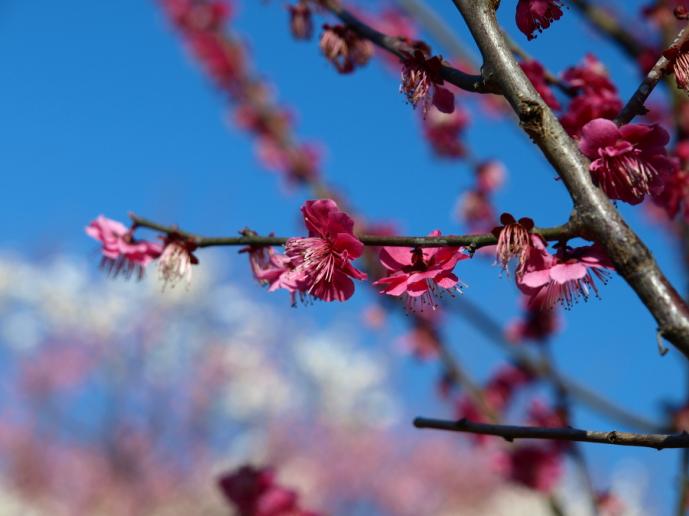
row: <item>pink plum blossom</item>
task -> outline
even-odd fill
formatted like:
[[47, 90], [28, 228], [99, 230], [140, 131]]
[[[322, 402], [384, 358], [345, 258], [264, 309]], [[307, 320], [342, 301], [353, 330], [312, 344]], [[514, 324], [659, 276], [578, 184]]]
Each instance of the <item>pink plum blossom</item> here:
[[[431, 305], [434, 309], [438, 307], [433, 296], [439, 293], [439, 289], [461, 292], [459, 278], [452, 272], [457, 263], [470, 257], [461, 251], [459, 247], [448, 247], [433, 248], [385, 247], [380, 251], [380, 258], [382, 265], [391, 273], [373, 284], [382, 287], [381, 293], [396, 297], [407, 295], [408, 307], [418, 303]], [[430, 232], [429, 236], [440, 236], [440, 231]]]
[[547, 341], [561, 326], [561, 322], [556, 310], [545, 310], [538, 306], [534, 306], [530, 303], [528, 297], [524, 297], [524, 312], [521, 318], [510, 323], [505, 331], [505, 336], [511, 343], [520, 343], [528, 340], [543, 343]]
[[290, 294], [291, 298], [291, 304], [296, 306], [296, 294], [306, 291], [305, 282], [305, 278], [301, 278], [298, 274], [294, 273], [295, 266], [290, 258], [283, 254], [276, 252], [272, 247], [258, 246], [252, 246], [243, 249], [239, 252], [247, 252], [249, 256], [249, 260], [254, 278], [260, 283], [268, 287], [268, 291], [271, 292], [281, 289], [287, 290]]
[[552, 491], [564, 473], [562, 453], [551, 446], [535, 445], [521, 445], [500, 456], [497, 467], [510, 480], [536, 490], [547, 493]]
[[152, 261], [160, 256], [162, 251], [162, 245], [158, 243], [135, 240], [132, 231], [121, 223], [100, 215], [97, 219], [91, 222], [85, 230], [87, 234], [101, 243], [103, 257], [100, 265], [110, 274], [116, 276], [121, 274], [128, 278], [134, 273], [141, 279], [145, 267]]
[[658, 125], [628, 124], [618, 128], [613, 121], [603, 119], [594, 119], [582, 128], [580, 146], [583, 153], [591, 160], [590, 170], [594, 182], [612, 199], [618, 199], [634, 205], [640, 203], [647, 194], [660, 195], [667, 177], [672, 174], [677, 165], [667, 154], [665, 147], [669, 140], [668, 132]]
[[304, 292], [324, 301], [343, 301], [348, 299], [354, 294], [354, 284], [351, 278], [362, 280], [367, 278], [366, 274], [352, 266], [351, 260], [360, 257], [363, 251], [363, 244], [353, 234], [354, 222], [347, 214], [341, 211], [332, 199], [306, 201], [302, 208], [305, 224], [309, 232], [309, 238], [290, 238], [285, 245], [286, 256], [290, 258], [294, 269], [288, 276], [289, 281], [295, 281]]
[[300, 40], [307, 40], [311, 38], [313, 31], [312, 12], [306, 0], [300, 0], [294, 5], [289, 5], [287, 6], [290, 16], [290, 26], [291, 32], [294, 38]]
[[602, 249], [598, 244], [572, 249], [563, 245], [559, 247], [556, 255], [550, 255], [540, 237], [533, 236], [533, 244], [523, 272], [517, 279], [517, 285], [523, 293], [530, 297], [529, 305], [546, 309], [551, 309], [557, 301], [569, 309], [580, 297], [587, 301], [592, 293], [598, 297], [598, 288], [595, 282], [595, 277], [606, 284], [609, 274], [608, 270], [614, 268]]
[[558, 20], [562, 15], [562, 4], [561, 0], [519, 0], [516, 11], [516, 22], [519, 29], [531, 40], [535, 38], [534, 34], [536, 31], [541, 32], [549, 27], [553, 21]]
[[423, 50], [415, 50], [413, 54], [407, 54], [402, 60], [402, 65], [400, 92], [404, 93], [409, 103], [415, 108], [421, 103], [424, 116], [428, 111], [431, 105], [435, 106], [440, 112], [451, 114], [455, 109], [454, 100], [454, 94], [443, 86], [444, 81], [441, 75], [442, 65], [442, 59], [438, 56], [427, 58]]
[[431, 106], [423, 119], [423, 125], [424, 135], [431, 146], [436, 155], [441, 157], [456, 158], [464, 156], [466, 152], [463, 144], [460, 139], [461, 134], [468, 124], [470, 120], [469, 113], [464, 109], [456, 107], [452, 113], [444, 113], [434, 106]]
[[521, 218], [517, 221], [513, 216], [508, 213], [503, 213], [499, 219], [503, 226], [494, 228], [493, 233], [498, 239], [496, 250], [496, 259], [504, 271], [508, 270], [509, 262], [514, 258], [518, 258], [518, 264], [516, 270], [516, 274], [520, 274], [523, 270], [529, 251], [531, 243], [530, 231], [534, 228], [534, 223], [532, 219], [525, 217]]
[[335, 67], [339, 72], [344, 74], [351, 73], [355, 68], [363, 66], [370, 60], [374, 53], [374, 49], [373, 44], [369, 41], [360, 37], [357, 33], [350, 28], [344, 25], [335, 25], [333, 26], [325, 24], [323, 27], [324, 30], [321, 36], [320, 45], [321, 50], [325, 56]]
[[689, 42], [685, 41], [677, 46], [672, 46], [662, 54], [670, 61], [677, 85], [680, 88], [689, 91]]
[[195, 242], [178, 234], [171, 234], [165, 239], [164, 248], [158, 262], [158, 273], [165, 289], [168, 285], [172, 288], [181, 282], [184, 282], [188, 288], [191, 283], [192, 271], [192, 266], [199, 263], [198, 258], [192, 253], [197, 247]]

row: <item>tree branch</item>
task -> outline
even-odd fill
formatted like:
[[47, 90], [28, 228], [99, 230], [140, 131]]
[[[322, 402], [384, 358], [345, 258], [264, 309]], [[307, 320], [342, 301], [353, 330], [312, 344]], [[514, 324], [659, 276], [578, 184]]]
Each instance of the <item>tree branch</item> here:
[[[395, 55], [401, 59], [405, 59], [405, 53], [413, 53], [412, 47], [399, 38], [386, 35], [376, 30], [359, 19], [349, 11], [345, 9], [335, 0], [324, 0], [322, 3], [323, 7], [331, 12], [362, 37], [370, 41], [377, 46]], [[448, 66], [442, 66], [441, 75], [444, 80], [464, 90], [476, 93], [489, 93], [498, 94], [499, 90], [491, 82], [486, 80], [482, 75], [472, 75]]]
[[[628, 123], [637, 115], [643, 114], [647, 111], [644, 105], [648, 97], [667, 72], [670, 61], [662, 55], [647, 74], [635, 92], [614, 121], [619, 125]], [[689, 38], [689, 23], [676, 36], [668, 48], [681, 44]]]
[[[490, 233], [486, 234], [430, 237], [412, 236], [394, 236], [358, 235], [359, 239], [367, 246], [420, 247], [464, 246], [472, 250], [491, 245], [495, 245], [497, 241], [496, 237]], [[182, 230], [175, 226], [168, 226], [157, 223], [130, 213], [130, 218], [134, 227], [146, 228], [168, 234], [176, 234], [195, 242], [198, 247], [227, 246], [244, 246], [248, 245], [265, 246], [271, 246], [284, 245], [289, 237], [271, 236], [247, 235], [236, 237], [205, 237]], [[545, 240], [554, 241], [566, 240], [579, 235], [572, 225], [567, 223], [561, 226], [546, 228], [534, 228], [532, 232], [541, 235]]]
[[555, 428], [533, 427], [472, 422], [466, 419], [455, 421], [432, 419], [419, 417], [414, 420], [414, 426], [421, 429], [434, 429], [496, 436], [501, 437], [511, 442], [515, 439], [539, 439], [607, 444], [626, 446], [647, 447], [659, 450], [669, 448], [689, 448], [689, 435], [685, 432], [673, 434], [642, 434], [613, 431], [608, 432], [585, 430], [573, 428]]
[[500, 84], [501, 89], [519, 117], [522, 127], [539, 147], [565, 184], [575, 204], [577, 222], [581, 224], [585, 236], [598, 242], [603, 246], [619, 273], [635, 291], [657, 321], [659, 331], [689, 359], [689, 308], [660, 270], [648, 248], [629, 227], [609, 200], [592, 182], [589, 171], [589, 162], [580, 152], [576, 144], [564, 130], [550, 109], [545, 104], [519, 66], [503, 37], [497, 22], [492, 0], [452, 0], [462, 14], [484, 57], [484, 74]]

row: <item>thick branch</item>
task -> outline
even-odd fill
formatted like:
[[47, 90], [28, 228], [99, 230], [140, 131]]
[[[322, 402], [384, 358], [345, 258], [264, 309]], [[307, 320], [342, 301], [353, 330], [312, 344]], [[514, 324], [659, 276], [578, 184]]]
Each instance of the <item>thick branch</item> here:
[[[497, 240], [493, 234], [488, 234], [428, 237], [414, 236], [393, 236], [361, 235], [357, 236], [366, 246], [414, 247], [431, 247], [464, 246], [473, 250], [483, 247], [496, 244]], [[271, 246], [284, 245], [289, 237], [249, 235], [234, 237], [203, 237], [180, 229], [175, 226], [166, 226], [130, 213], [130, 219], [135, 227], [149, 228], [167, 234], [177, 234], [195, 242], [198, 247], [227, 246], [245, 246], [249, 245], [264, 246]], [[548, 241], [556, 241], [565, 240], [575, 237], [577, 233], [571, 225], [565, 224], [561, 226], [548, 228], [534, 228], [533, 233], [539, 234]]]
[[[615, 120], [618, 125], [629, 123], [635, 116], [643, 114], [647, 111], [644, 106], [645, 102], [651, 93], [667, 72], [670, 61], [662, 55], [647, 74], [635, 92], [629, 100]], [[689, 37], [689, 23], [680, 32], [675, 38], [670, 47], [683, 44]]]
[[442, 420], [423, 418], [417, 418], [413, 421], [415, 427], [423, 429], [432, 429], [498, 436], [510, 441], [524, 438], [582, 442], [654, 448], [658, 450], [669, 448], [689, 448], [689, 435], [685, 432], [674, 434], [642, 434], [613, 431], [607, 432], [586, 430], [571, 428], [553, 428], [490, 424], [473, 422], [466, 419], [455, 421]]
[[627, 225], [610, 201], [591, 181], [588, 161], [580, 152], [576, 144], [566, 133], [552, 112], [545, 104], [519, 66], [502, 35], [491, 0], [453, 0], [465, 19], [484, 57], [484, 72], [500, 83], [501, 89], [519, 117], [522, 126], [558, 173], [573, 199], [578, 219], [584, 229], [584, 235], [598, 242], [603, 246], [619, 273], [635, 291], [657, 321], [660, 333], [689, 358], [689, 308], [660, 270], [650, 252], [639, 238]]
[[[336, 0], [326, 0], [322, 4], [344, 23], [354, 30], [362, 37], [369, 40], [377, 46], [395, 55], [401, 59], [405, 58], [405, 53], [413, 53], [412, 47], [407, 43], [399, 38], [386, 35], [376, 30], [345, 9]], [[441, 73], [443, 79], [461, 89], [476, 93], [499, 93], [495, 86], [487, 81], [480, 75], [472, 75], [448, 66], [443, 66]]]

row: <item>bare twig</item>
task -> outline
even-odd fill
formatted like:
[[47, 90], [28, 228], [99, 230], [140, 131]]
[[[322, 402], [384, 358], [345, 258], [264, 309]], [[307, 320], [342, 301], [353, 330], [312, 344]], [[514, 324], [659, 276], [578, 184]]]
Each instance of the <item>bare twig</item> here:
[[[367, 246], [427, 247], [464, 246], [472, 250], [487, 246], [496, 244], [497, 240], [493, 234], [488, 234], [428, 237], [414, 236], [393, 236], [361, 235], [357, 237]], [[234, 237], [205, 237], [182, 230], [175, 226], [166, 226], [130, 213], [130, 218], [134, 226], [151, 229], [168, 234], [176, 234], [192, 240], [199, 247], [226, 246], [244, 246], [248, 245], [263, 246], [275, 246], [285, 244], [289, 237], [249, 235]], [[547, 240], [558, 241], [575, 237], [578, 233], [568, 223], [561, 226], [549, 228], [534, 228], [533, 232], [540, 235]]]
[[610, 431], [609, 432], [585, 430], [573, 428], [553, 428], [490, 424], [473, 422], [466, 419], [455, 421], [432, 419], [419, 417], [414, 420], [414, 427], [425, 429], [433, 429], [498, 436], [510, 442], [516, 439], [539, 439], [594, 443], [654, 448], [658, 450], [669, 448], [689, 448], [689, 435], [685, 432], [673, 434], [642, 434], [626, 432]]
[[484, 57], [484, 73], [500, 83], [500, 88], [519, 117], [522, 126], [556, 170], [572, 197], [579, 221], [585, 230], [584, 234], [602, 245], [619, 273], [634, 290], [656, 320], [659, 328], [668, 340], [689, 359], [689, 308], [661, 271], [647, 247], [627, 224], [605, 194], [592, 183], [589, 170], [589, 162], [581, 153], [576, 144], [564, 130], [550, 109], [545, 104], [521, 69], [504, 39], [497, 21], [492, 0], [453, 0], [466, 22]]

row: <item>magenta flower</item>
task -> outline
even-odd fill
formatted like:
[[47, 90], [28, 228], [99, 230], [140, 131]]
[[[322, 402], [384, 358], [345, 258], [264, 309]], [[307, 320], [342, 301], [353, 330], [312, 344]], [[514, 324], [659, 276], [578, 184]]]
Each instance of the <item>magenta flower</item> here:
[[349, 299], [354, 292], [354, 284], [351, 278], [363, 280], [368, 276], [352, 266], [351, 260], [360, 257], [363, 251], [363, 244], [353, 234], [353, 220], [345, 213], [341, 211], [333, 200], [324, 200], [306, 201], [302, 208], [305, 224], [310, 233], [308, 238], [290, 238], [285, 245], [286, 256], [290, 258], [294, 269], [286, 279], [298, 285], [303, 292], [325, 301], [343, 301]]
[[689, 91], [689, 42], [685, 41], [680, 45], [671, 47], [662, 54], [670, 61], [673, 70], [678, 88], [679, 88]]
[[291, 32], [294, 38], [300, 40], [307, 40], [311, 38], [313, 31], [312, 12], [306, 0], [300, 0], [294, 5], [289, 5], [287, 6], [290, 16], [290, 26]]
[[369, 41], [360, 37], [355, 31], [344, 25], [337, 25], [333, 26], [325, 24], [323, 27], [324, 30], [321, 36], [320, 45], [321, 50], [325, 56], [335, 67], [339, 72], [344, 74], [351, 73], [356, 67], [360, 67], [364, 65], [370, 60], [374, 53], [374, 49], [373, 44]]
[[598, 289], [594, 280], [596, 278], [605, 283], [609, 277], [609, 272], [613, 267], [603, 250], [596, 244], [589, 246], [573, 249], [563, 246], [559, 248], [556, 255], [550, 255], [541, 240], [532, 234], [534, 244], [522, 274], [516, 278], [518, 288], [525, 294], [530, 297], [529, 306], [551, 309], [555, 303], [559, 302], [569, 309], [580, 297], [587, 301], [592, 293], [598, 297]]
[[657, 125], [628, 124], [619, 128], [611, 121], [603, 119], [596, 119], [586, 124], [582, 129], [580, 147], [583, 153], [591, 160], [590, 170], [594, 182], [612, 199], [618, 199], [634, 205], [640, 203], [647, 194], [659, 195], [663, 189], [666, 178], [672, 174], [677, 165], [667, 154], [665, 147], [669, 140], [669, 135], [664, 129]]
[[514, 258], [518, 258], [518, 264], [516, 270], [517, 275], [523, 271], [526, 261], [528, 257], [531, 244], [531, 239], [530, 232], [534, 226], [533, 220], [527, 217], [520, 218], [518, 221], [509, 213], [503, 213], [500, 218], [500, 221], [503, 226], [494, 228], [492, 232], [498, 240], [496, 248], [496, 259], [504, 271], [508, 271], [509, 262]]
[[451, 114], [454, 110], [454, 94], [443, 86], [444, 81], [441, 75], [442, 65], [442, 59], [438, 56], [427, 58], [422, 50], [415, 50], [413, 54], [407, 54], [402, 61], [402, 66], [400, 92], [404, 93], [409, 103], [415, 108], [421, 103], [424, 115], [428, 112], [431, 105], [435, 106], [441, 112]]
[[[408, 304], [411, 308], [418, 303], [430, 305], [434, 309], [438, 307], [433, 297], [445, 290], [461, 292], [459, 278], [452, 272], [457, 263], [470, 257], [460, 251], [460, 247], [417, 248], [403, 247], [384, 247], [379, 254], [382, 265], [391, 273], [373, 284], [382, 287], [381, 293], [397, 297], [406, 295]], [[429, 236], [440, 236], [440, 231], [430, 232]]]
[[128, 278], [134, 273], [141, 279], [145, 267], [152, 261], [160, 256], [162, 251], [162, 244], [135, 240], [130, 229], [119, 222], [112, 220], [101, 215], [91, 222], [85, 231], [91, 237], [101, 242], [103, 258], [100, 266], [113, 276], [121, 274]]
[[281, 289], [287, 290], [290, 294], [291, 298], [291, 305], [296, 306], [296, 294], [303, 292], [308, 288], [305, 285], [305, 278], [294, 272], [295, 266], [290, 258], [283, 254], [277, 252], [271, 247], [257, 247], [253, 246], [242, 249], [240, 252], [247, 252], [249, 256], [249, 260], [252, 271], [254, 277], [259, 283], [268, 287], [268, 291], [271, 292]]
[[500, 456], [497, 466], [505, 476], [514, 482], [524, 485], [532, 489], [547, 493], [552, 491], [564, 472], [562, 456], [562, 452], [553, 446], [533, 445], [522, 445], [513, 449], [508, 453]]
[[568, 69], [563, 75], [563, 79], [568, 85], [576, 90], [577, 96], [571, 101], [565, 114], [561, 116], [560, 121], [568, 133], [573, 136], [577, 136], [585, 124], [594, 119], [599, 118], [613, 119], [619, 113], [623, 105], [616, 88], [608, 76], [605, 66], [592, 54], [588, 54], [580, 65]]
[[505, 331], [505, 337], [511, 342], [516, 344], [527, 340], [544, 343], [560, 328], [561, 323], [556, 310], [544, 310], [537, 306], [532, 306], [529, 302], [529, 298], [525, 298], [525, 305], [524, 312], [521, 318], [516, 320], [509, 324]]
[[553, 21], [558, 20], [563, 14], [561, 8], [563, 4], [561, 0], [519, 0], [516, 11], [516, 23], [521, 32], [525, 34], [529, 40], [535, 39], [534, 32], [541, 32], [549, 27]]
[[520, 66], [546, 104], [551, 108], [555, 110], [561, 109], [561, 106], [549, 85], [545, 77], [545, 70], [538, 60], [526, 60], [519, 63]]

